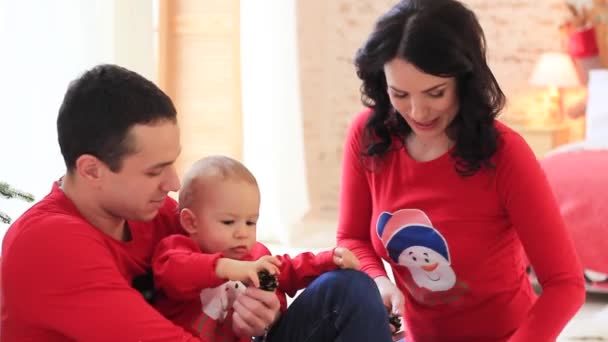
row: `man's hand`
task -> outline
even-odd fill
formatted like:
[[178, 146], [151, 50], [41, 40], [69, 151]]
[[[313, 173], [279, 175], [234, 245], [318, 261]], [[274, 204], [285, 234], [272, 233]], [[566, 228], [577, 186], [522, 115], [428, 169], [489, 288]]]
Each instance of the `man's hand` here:
[[256, 288], [260, 286], [257, 271], [266, 270], [272, 274], [279, 274], [279, 269], [280, 263], [279, 259], [273, 256], [264, 256], [255, 261], [244, 261], [225, 258], [220, 258], [217, 263], [215, 270], [218, 277], [229, 280], [236, 281], [240, 281], [247, 284], [251, 284]]
[[334, 250], [334, 254], [333, 259], [334, 263], [339, 267], [343, 269], [359, 269], [359, 261], [357, 257], [348, 249], [343, 247], [336, 247]]
[[234, 312], [233, 315], [233, 330], [237, 336], [244, 337], [262, 336], [271, 325], [278, 319], [280, 307], [280, 303], [276, 295], [272, 292], [265, 291], [255, 288], [249, 287], [246, 291], [238, 296], [233, 305]]

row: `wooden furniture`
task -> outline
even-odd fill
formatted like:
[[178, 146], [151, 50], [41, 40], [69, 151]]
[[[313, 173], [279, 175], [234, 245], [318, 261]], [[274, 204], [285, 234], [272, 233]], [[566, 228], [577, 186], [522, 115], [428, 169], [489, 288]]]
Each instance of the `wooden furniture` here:
[[549, 151], [559, 146], [573, 141], [571, 133], [571, 126], [566, 122], [559, 124], [540, 126], [532, 126], [519, 123], [511, 123], [508, 121], [504, 121], [507, 125], [522, 135], [522, 136], [530, 146], [538, 158], [542, 158]]

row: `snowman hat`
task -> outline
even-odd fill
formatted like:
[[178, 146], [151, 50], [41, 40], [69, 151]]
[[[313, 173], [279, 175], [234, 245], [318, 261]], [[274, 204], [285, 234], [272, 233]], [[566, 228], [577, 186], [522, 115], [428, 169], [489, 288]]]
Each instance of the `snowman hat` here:
[[384, 212], [378, 217], [377, 230], [378, 236], [386, 247], [390, 257], [394, 262], [398, 262], [399, 255], [407, 248], [417, 246], [425, 247], [435, 251], [445, 258], [449, 264], [450, 258], [447, 243], [443, 237], [437, 230], [433, 228], [429, 219], [422, 211], [415, 209], [405, 209], [392, 213]]

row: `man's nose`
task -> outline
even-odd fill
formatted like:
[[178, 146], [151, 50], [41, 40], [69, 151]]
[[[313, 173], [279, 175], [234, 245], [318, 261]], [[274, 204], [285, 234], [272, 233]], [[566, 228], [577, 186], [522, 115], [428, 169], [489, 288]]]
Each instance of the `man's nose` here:
[[177, 191], [181, 188], [179, 177], [175, 168], [172, 164], [171, 166], [168, 167], [167, 173], [163, 182], [161, 185], [162, 190], [168, 192], [173, 191]]

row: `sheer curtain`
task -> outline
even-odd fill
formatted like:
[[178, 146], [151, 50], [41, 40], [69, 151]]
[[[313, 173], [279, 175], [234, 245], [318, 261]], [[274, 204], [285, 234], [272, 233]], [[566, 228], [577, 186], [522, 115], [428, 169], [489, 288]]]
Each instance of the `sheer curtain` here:
[[241, 61], [244, 162], [253, 172], [259, 183], [262, 197], [260, 218], [258, 226], [258, 239], [265, 241], [275, 241], [285, 244], [290, 243], [290, 231], [293, 224], [297, 223], [309, 209], [309, 201], [307, 188], [303, 139], [298, 70], [295, 0], [241, 0]]
[[[57, 112], [69, 82], [85, 70], [99, 63], [117, 63], [139, 72], [145, 76], [154, 79], [155, 64], [153, 47], [152, 0], [53, 0], [30, 0], [8, 1], [1, 0], [0, 5], [0, 43], [4, 51], [0, 55], [0, 65], [2, 104], [0, 112], [0, 159], [0, 181], [5, 181], [17, 188], [34, 194], [38, 200], [50, 191], [51, 183], [62, 175], [65, 169], [57, 142], [56, 129]], [[0, 200], [0, 207], [14, 219], [31, 205], [15, 200]], [[0, 224], [0, 238], [4, 235], [7, 225]]]

